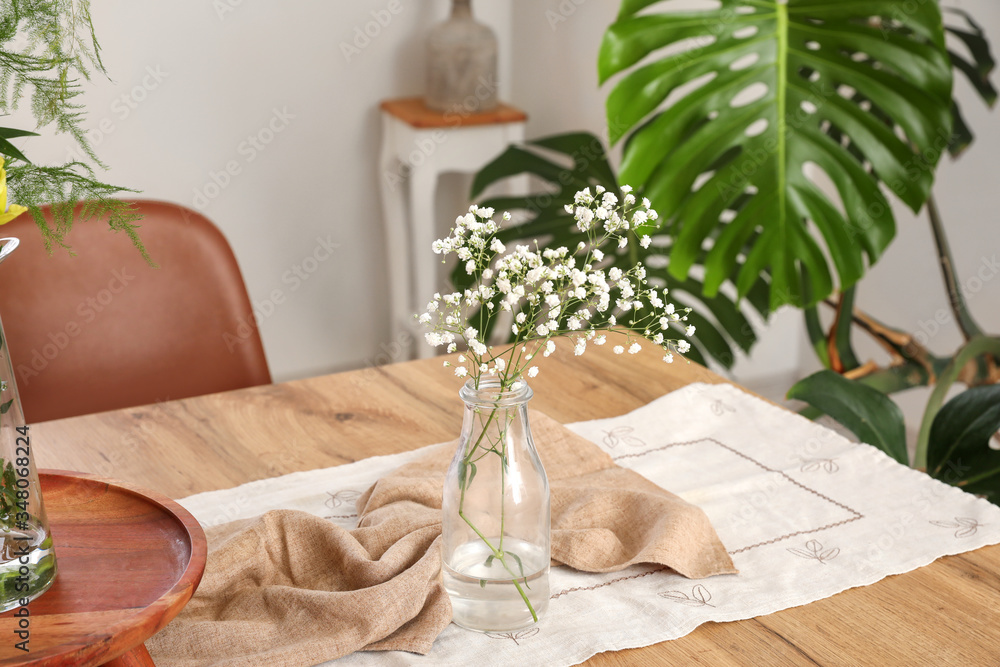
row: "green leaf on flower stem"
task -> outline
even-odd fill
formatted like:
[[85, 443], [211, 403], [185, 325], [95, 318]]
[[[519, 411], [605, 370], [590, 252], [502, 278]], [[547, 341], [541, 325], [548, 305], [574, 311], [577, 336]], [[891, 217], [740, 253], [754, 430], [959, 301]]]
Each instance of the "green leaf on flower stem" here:
[[481, 588], [485, 589], [487, 583], [485, 579], [480, 579], [480, 584]]
[[467, 464], [463, 458], [459, 465], [458, 478], [459, 488], [465, 488], [465, 482], [467, 474]]
[[494, 554], [490, 554], [487, 558], [485, 562], [485, 565], [487, 568], [491, 566], [494, 559], [495, 559], [495, 555]]
[[14, 399], [10, 399], [10, 400], [0, 405], [0, 414], [6, 414], [12, 406], [13, 400]]
[[931, 427], [928, 449], [928, 473], [935, 478], [957, 486], [970, 493], [981, 494], [995, 504], [1000, 504], [1000, 452], [989, 448], [989, 440], [1000, 427], [1000, 384], [971, 388], [954, 397], [943, 406], [936, 416]]
[[902, 464], [908, 465], [908, 456], [906, 448], [904, 418], [901, 410], [890, 398], [878, 390], [848, 379], [830, 370], [822, 370], [800, 381], [788, 391], [787, 397], [804, 401], [833, 418], [854, 433], [861, 441], [877, 447]]
[[477, 468], [475, 463], [470, 462], [469, 466], [471, 467], [471, 473], [468, 480], [468, 486], [472, 486], [471, 485], [475, 477], [477, 472]]
[[521, 574], [521, 578], [525, 580], [524, 582], [526, 587], [530, 589], [530, 586], [527, 581], [524, 570], [522, 562], [520, 558], [516, 553], [512, 552], [507, 552], [507, 555], [511, 556], [517, 563]]

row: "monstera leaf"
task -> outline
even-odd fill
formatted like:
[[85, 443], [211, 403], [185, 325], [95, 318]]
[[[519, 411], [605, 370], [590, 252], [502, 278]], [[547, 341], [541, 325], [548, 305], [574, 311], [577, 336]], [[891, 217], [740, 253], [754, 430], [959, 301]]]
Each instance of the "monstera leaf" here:
[[[748, 294], [764, 276], [769, 282], [769, 306], [814, 304], [835, 289], [853, 285], [893, 238], [896, 226], [882, 185], [916, 212], [929, 194], [935, 165], [950, 141], [952, 122], [952, 69], [945, 46], [941, 14], [936, 2], [907, 2], [904, 12], [898, 0], [719, 0], [716, 9], [640, 13], [655, 0], [624, 0], [616, 22], [606, 31], [598, 59], [601, 83], [620, 74], [606, 102], [612, 143], [627, 137], [619, 179], [641, 189], [668, 223], [673, 238], [668, 272], [677, 280], [688, 279], [693, 265], [703, 263], [705, 295], [714, 296], [728, 279], [735, 283], [740, 297]], [[813, 175], [823, 172], [837, 193], [829, 196]]]
[[[619, 182], [609, 162], [602, 141], [590, 133], [579, 132], [547, 137], [519, 146], [512, 146], [476, 174], [471, 195], [474, 200], [490, 185], [513, 176], [530, 174], [545, 184], [544, 191], [529, 196], [492, 198], [480, 204], [514, 214], [513, 224], [501, 230], [496, 236], [506, 244], [518, 241], [537, 242], [546, 247], [576, 247], [579, 242], [588, 240], [586, 234], [578, 230], [574, 219], [563, 208], [580, 189], [601, 185], [611, 190], [617, 190]], [[754, 329], [739, 306], [729, 296], [719, 293], [709, 297], [703, 296], [704, 285], [691, 275], [679, 280], [667, 271], [671, 240], [669, 235], [660, 234], [646, 250], [634, 243], [618, 253], [606, 255], [604, 268], [615, 266], [626, 270], [640, 260], [647, 266], [648, 278], [653, 282], [670, 290], [670, 299], [678, 308], [693, 307], [688, 321], [696, 326], [696, 334], [691, 341], [693, 346], [688, 356], [704, 365], [709, 357], [728, 369], [735, 361], [734, 346], [747, 352], [756, 340]], [[767, 312], [766, 285], [760, 281], [749, 293], [747, 301], [766, 318]], [[464, 289], [478, 280], [478, 276], [469, 276], [460, 266], [451, 275], [454, 287]]]

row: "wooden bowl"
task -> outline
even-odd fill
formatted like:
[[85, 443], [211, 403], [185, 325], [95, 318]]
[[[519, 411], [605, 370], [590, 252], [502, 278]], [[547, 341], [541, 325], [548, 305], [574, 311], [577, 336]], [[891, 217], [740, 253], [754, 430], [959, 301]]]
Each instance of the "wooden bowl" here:
[[170, 498], [120, 482], [84, 473], [50, 470], [41, 470], [40, 481], [56, 554], [58, 574], [50, 590], [29, 604], [29, 653], [17, 649], [15, 630], [19, 620], [12, 611], [0, 615], [0, 665], [100, 665], [133, 650], [146, 655], [142, 643], [166, 625], [190, 599], [202, 577], [206, 561], [207, 547], [204, 532], [193, 516]]

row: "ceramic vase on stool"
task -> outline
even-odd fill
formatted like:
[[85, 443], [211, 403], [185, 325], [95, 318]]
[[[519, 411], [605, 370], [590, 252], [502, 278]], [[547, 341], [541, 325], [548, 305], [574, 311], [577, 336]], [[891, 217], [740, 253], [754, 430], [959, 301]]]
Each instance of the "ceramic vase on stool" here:
[[497, 41], [492, 29], [475, 21], [471, 9], [471, 0], [454, 0], [450, 18], [432, 28], [427, 43], [428, 68], [427, 73], [427, 91], [425, 102], [429, 108], [444, 112], [464, 114], [480, 113], [497, 107]]

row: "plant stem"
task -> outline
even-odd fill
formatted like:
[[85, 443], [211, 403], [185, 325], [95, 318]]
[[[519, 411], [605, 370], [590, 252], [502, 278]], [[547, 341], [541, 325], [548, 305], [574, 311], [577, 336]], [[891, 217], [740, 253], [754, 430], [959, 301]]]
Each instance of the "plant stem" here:
[[926, 208], [933, 233], [939, 261], [951, 308], [955, 316], [957, 325], [966, 341], [984, 334], [972, 317], [959, 287], [954, 267], [954, 262], [934, 195], [930, 194], [926, 202]]
[[[498, 547], [494, 547], [489, 540], [472, 522], [464, 513], [464, 504], [466, 493], [470, 483], [470, 475], [466, 473], [461, 490], [458, 514], [492, 552], [494, 557], [512, 577], [512, 582], [531, 614], [533, 621], [538, 622], [537, 614], [518, 580], [518, 576], [507, 563], [503, 549], [505, 513], [505, 497], [504, 488], [507, 456], [506, 435], [509, 425], [508, 420], [504, 419], [505, 424], [499, 431], [498, 440], [489, 451], [493, 451], [500, 459], [501, 481], [500, 487], [501, 501], [500, 539]], [[463, 460], [463, 465], [468, 465], [472, 456], [480, 446], [500, 408], [494, 406], [478, 438]], [[497, 451], [496, 444], [502, 444], [501, 449]]]
[[518, 582], [517, 574], [513, 572], [506, 562], [504, 553], [491, 545], [489, 541], [464, 514], [460, 508], [459, 515], [481, 539], [493, 553], [496, 559], [500, 561], [503, 566], [507, 571], [513, 577], [512, 581], [532, 616], [533, 621], [537, 622], [538, 618], [533, 606]]

